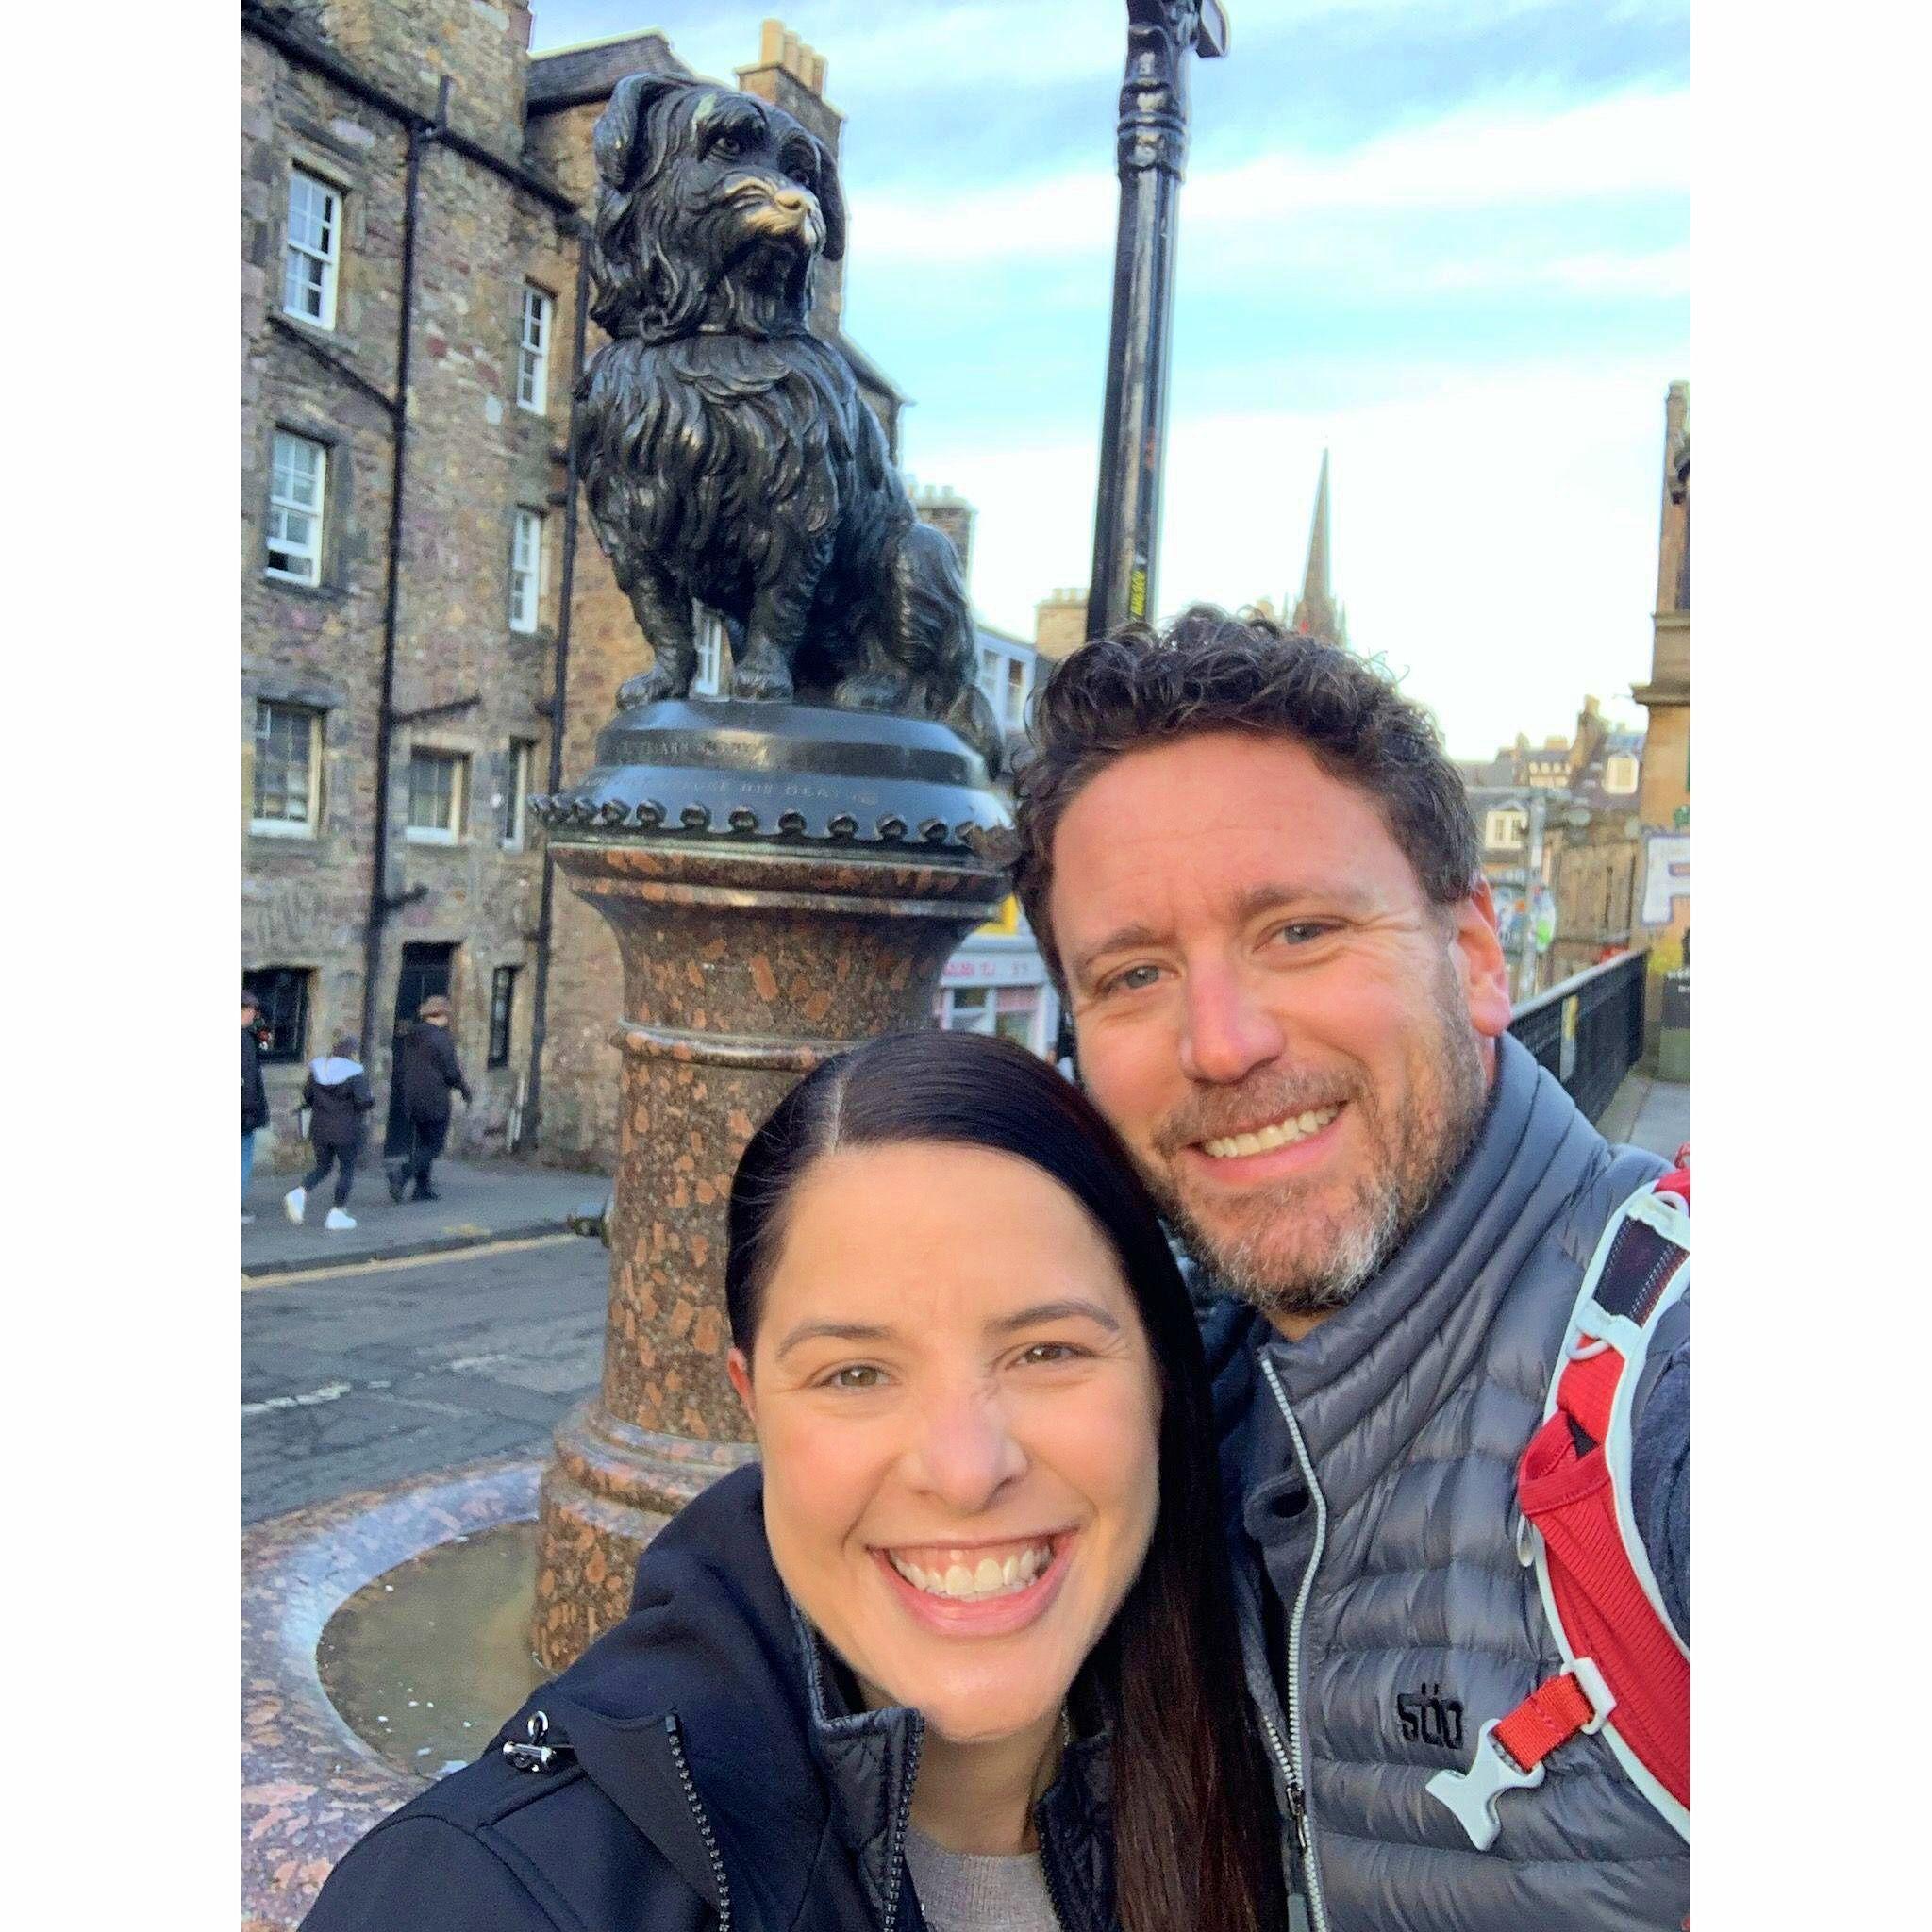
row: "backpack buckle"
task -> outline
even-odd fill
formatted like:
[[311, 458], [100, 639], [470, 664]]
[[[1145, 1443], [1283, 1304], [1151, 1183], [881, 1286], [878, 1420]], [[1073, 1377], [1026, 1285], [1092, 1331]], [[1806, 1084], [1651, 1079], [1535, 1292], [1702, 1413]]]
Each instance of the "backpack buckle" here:
[[[1476, 1849], [1485, 1850], [1494, 1841], [1500, 1828], [1495, 1813], [1496, 1800], [1506, 1790], [1534, 1788], [1544, 1780], [1542, 1756], [1572, 1736], [1600, 1732], [1617, 1701], [1592, 1658], [1582, 1657], [1572, 1660], [1505, 1719], [1491, 1720], [1482, 1726], [1474, 1755], [1467, 1772], [1441, 1771], [1428, 1781], [1425, 1790], [1454, 1812]], [[1496, 1735], [1502, 1724], [1540, 1713], [1544, 1735], [1537, 1743], [1538, 1760], [1525, 1768]], [[1588, 1716], [1577, 1715], [1573, 1703], [1559, 1729], [1551, 1731], [1546, 1699], [1566, 1675], [1573, 1680], [1587, 1707]]]
[[1501, 1720], [1491, 1719], [1481, 1727], [1474, 1755], [1467, 1772], [1441, 1771], [1428, 1780], [1425, 1790], [1454, 1813], [1476, 1850], [1487, 1850], [1501, 1829], [1495, 1815], [1496, 1800], [1506, 1790], [1533, 1788], [1543, 1782], [1546, 1768], [1540, 1763], [1526, 1770], [1511, 1757], [1494, 1737]]

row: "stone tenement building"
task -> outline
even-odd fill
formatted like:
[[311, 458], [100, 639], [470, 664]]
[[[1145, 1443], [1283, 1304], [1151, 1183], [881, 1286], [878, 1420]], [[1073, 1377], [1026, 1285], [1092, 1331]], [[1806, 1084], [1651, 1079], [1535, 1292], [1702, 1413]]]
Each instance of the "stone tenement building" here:
[[[588, 766], [618, 686], [649, 654], [568, 484], [568, 414], [576, 375], [603, 338], [584, 317], [585, 230], [594, 185], [591, 132], [619, 78], [637, 70], [690, 75], [661, 34], [646, 32], [532, 58], [524, 0], [243, 0], [242, 966], [275, 1029], [269, 1075], [275, 1132], [287, 1141], [304, 1061], [345, 1031], [360, 1032], [379, 1096], [386, 1091], [391, 1028], [433, 991], [451, 995], [458, 1045], [477, 1101], [456, 1133], [464, 1147], [534, 1143], [556, 1158], [608, 1158], [616, 1147], [618, 954], [607, 928], [557, 882], [524, 801]], [[824, 98], [824, 58], [771, 21], [738, 86], [790, 110], [837, 153], [841, 118]], [[845, 351], [896, 452], [900, 396], [842, 333], [840, 271], [822, 263], [813, 325]], [[729, 672], [721, 627], [710, 624], [707, 671], [713, 681]]]
[[[1483, 867], [1503, 911], [1539, 880], [1550, 889], [1557, 915], [1556, 938], [1537, 967], [1536, 990], [1541, 991], [1615, 954], [1645, 942], [1639, 927], [1644, 859], [1638, 809], [1646, 755], [1642, 734], [1617, 728], [1604, 718], [1596, 697], [1585, 697], [1573, 738], [1549, 738], [1536, 747], [1523, 735], [1490, 760], [1459, 762], [1482, 842]], [[1540, 797], [1543, 815], [1541, 868], [1530, 878], [1531, 813]]]

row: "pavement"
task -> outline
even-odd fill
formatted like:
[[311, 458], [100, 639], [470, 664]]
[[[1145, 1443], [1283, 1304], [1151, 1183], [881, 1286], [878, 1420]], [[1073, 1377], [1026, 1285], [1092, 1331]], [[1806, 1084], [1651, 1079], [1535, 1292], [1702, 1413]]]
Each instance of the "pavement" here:
[[600, 1376], [610, 1256], [598, 1241], [553, 1232], [445, 1254], [390, 1257], [252, 1280], [242, 1296], [242, 1383], [241, 1412], [243, 1518], [249, 1523], [335, 1497], [499, 1455], [545, 1456], [557, 1423]]
[[291, 1224], [284, 1212], [283, 1196], [301, 1177], [299, 1173], [257, 1171], [243, 1205], [257, 1219], [242, 1227], [242, 1274], [253, 1279], [319, 1266], [400, 1258], [561, 1231], [568, 1216], [583, 1207], [601, 1208], [609, 1189], [604, 1174], [546, 1168], [513, 1160], [488, 1162], [438, 1160], [433, 1176], [438, 1201], [391, 1203], [380, 1159], [365, 1152], [346, 1210], [358, 1223], [356, 1229], [331, 1234], [323, 1224], [333, 1199], [333, 1174], [309, 1196], [304, 1225]]
[[1667, 1159], [1674, 1158], [1678, 1147], [1690, 1141], [1690, 1084], [1660, 1080], [1640, 1069], [1632, 1069], [1595, 1124], [1610, 1142], [1640, 1146]]

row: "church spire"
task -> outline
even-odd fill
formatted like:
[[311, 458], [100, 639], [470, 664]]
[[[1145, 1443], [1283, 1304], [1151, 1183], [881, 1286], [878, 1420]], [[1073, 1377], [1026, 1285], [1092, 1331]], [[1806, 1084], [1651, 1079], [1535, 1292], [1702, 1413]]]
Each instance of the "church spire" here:
[[1292, 629], [1343, 646], [1347, 643], [1344, 615], [1333, 599], [1330, 576], [1330, 523], [1329, 452], [1324, 448], [1322, 459], [1303, 590], [1291, 617]]

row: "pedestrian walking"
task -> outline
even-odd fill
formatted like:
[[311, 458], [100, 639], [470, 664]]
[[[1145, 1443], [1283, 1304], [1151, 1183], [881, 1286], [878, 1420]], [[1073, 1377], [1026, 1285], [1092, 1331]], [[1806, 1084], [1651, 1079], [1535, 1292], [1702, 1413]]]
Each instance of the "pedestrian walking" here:
[[242, 1177], [243, 1203], [242, 1223], [251, 1224], [255, 1217], [245, 1209], [245, 1197], [252, 1174], [256, 1133], [269, 1121], [265, 1087], [259, 1065], [259, 1044], [257, 1035], [259, 1012], [257, 997], [244, 987], [242, 996]]
[[327, 1231], [351, 1231], [358, 1224], [345, 1211], [363, 1135], [363, 1118], [375, 1106], [374, 1094], [359, 1058], [359, 1042], [353, 1034], [338, 1038], [330, 1054], [311, 1060], [301, 1101], [310, 1114], [308, 1137], [315, 1152], [314, 1163], [302, 1181], [284, 1196], [285, 1213], [297, 1225], [304, 1220], [308, 1191], [318, 1187], [335, 1168], [334, 1201], [324, 1224]]
[[400, 1082], [409, 1138], [408, 1155], [388, 1165], [388, 1181], [392, 1201], [402, 1201], [405, 1188], [413, 1180], [412, 1199], [425, 1202], [439, 1198], [430, 1184], [432, 1164], [444, 1148], [452, 1112], [451, 1091], [460, 1091], [467, 1107], [473, 1098], [449, 1033], [451, 1008], [447, 997], [438, 994], [424, 1000], [417, 1022], [402, 1039], [394, 1076]]

